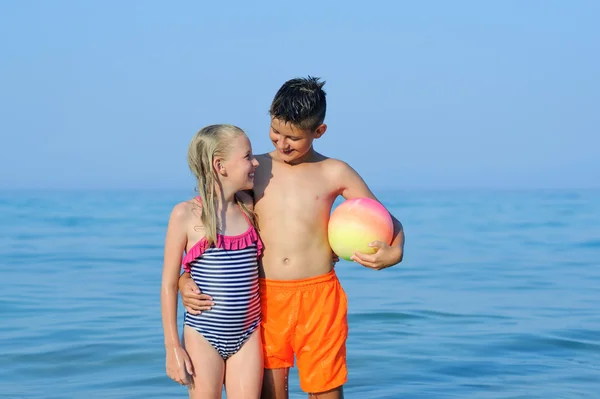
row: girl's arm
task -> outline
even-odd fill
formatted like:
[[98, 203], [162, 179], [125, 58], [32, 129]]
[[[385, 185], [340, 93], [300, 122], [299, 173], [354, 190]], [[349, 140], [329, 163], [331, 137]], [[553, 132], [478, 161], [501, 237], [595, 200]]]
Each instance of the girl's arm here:
[[167, 374], [173, 379], [181, 383], [187, 383], [186, 368], [189, 374], [192, 374], [191, 362], [181, 345], [177, 327], [177, 320], [178, 282], [182, 256], [187, 243], [187, 233], [186, 229], [187, 207], [185, 203], [180, 203], [174, 207], [170, 217], [167, 229], [164, 251], [164, 261], [161, 291], [161, 308], [164, 336], [167, 359]]

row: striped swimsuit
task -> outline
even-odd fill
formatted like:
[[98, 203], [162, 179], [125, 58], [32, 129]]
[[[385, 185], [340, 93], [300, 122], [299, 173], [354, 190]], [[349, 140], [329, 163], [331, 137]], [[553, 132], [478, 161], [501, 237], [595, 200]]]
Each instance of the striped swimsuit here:
[[249, 228], [245, 233], [235, 236], [218, 235], [216, 245], [208, 247], [205, 237], [188, 251], [183, 260], [184, 270], [189, 272], [202, 293], [212, 296], [215, 305], [209, 310], [202, 311], [200, 315], [185, 314], [184, 323], [198, 331], [217, 351], [225, 361], [238, 351], [260, 325], [261, 319], [261, 311], [259, 299], [258, 268], [258, 258], [262, 250], [262, 244], [255, 230], [248, 219]]

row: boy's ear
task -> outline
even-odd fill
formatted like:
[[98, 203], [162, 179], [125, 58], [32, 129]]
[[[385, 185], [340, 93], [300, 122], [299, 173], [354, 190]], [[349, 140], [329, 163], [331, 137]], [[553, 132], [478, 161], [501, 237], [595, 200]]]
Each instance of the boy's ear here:
[[325, 124], [320, 124], [316, 129], [314, 134], [315, 136], [315, 138], [319, 138], [325, 133], [327, 129], [327, 125]]

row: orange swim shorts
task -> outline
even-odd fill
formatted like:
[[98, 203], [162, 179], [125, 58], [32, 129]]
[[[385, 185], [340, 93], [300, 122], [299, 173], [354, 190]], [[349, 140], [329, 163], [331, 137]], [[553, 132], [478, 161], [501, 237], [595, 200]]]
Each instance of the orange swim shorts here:
[[309, 394], [327, 391], [343, 385], [347, 380], [346, 351], [346, 341], [348, 333], [347, 314], [347, 297], [334, 271], [326, 274], [305, 279], [288, 281], [260, 279], [260, 289], [262, 313], [262, 332], [265, 368], [270, 369], [292, 367], [296, 358], [301, 389]]

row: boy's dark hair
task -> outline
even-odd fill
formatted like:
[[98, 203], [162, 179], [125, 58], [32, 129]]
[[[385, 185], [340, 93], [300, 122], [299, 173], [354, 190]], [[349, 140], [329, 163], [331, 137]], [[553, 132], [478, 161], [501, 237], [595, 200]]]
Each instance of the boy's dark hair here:
[[302, 129], [309, 130], [314, 130], [324, 122], [326, 113], [326, 93], [322, 88], [326, 82], [320, 82], [319, 78], [309, 76], [306, 78], [296, 78], [289, 80], [283, 84], [276, 94], [272, 102], [269, 112], [272, 117], [287, 123], [288, 122]]

